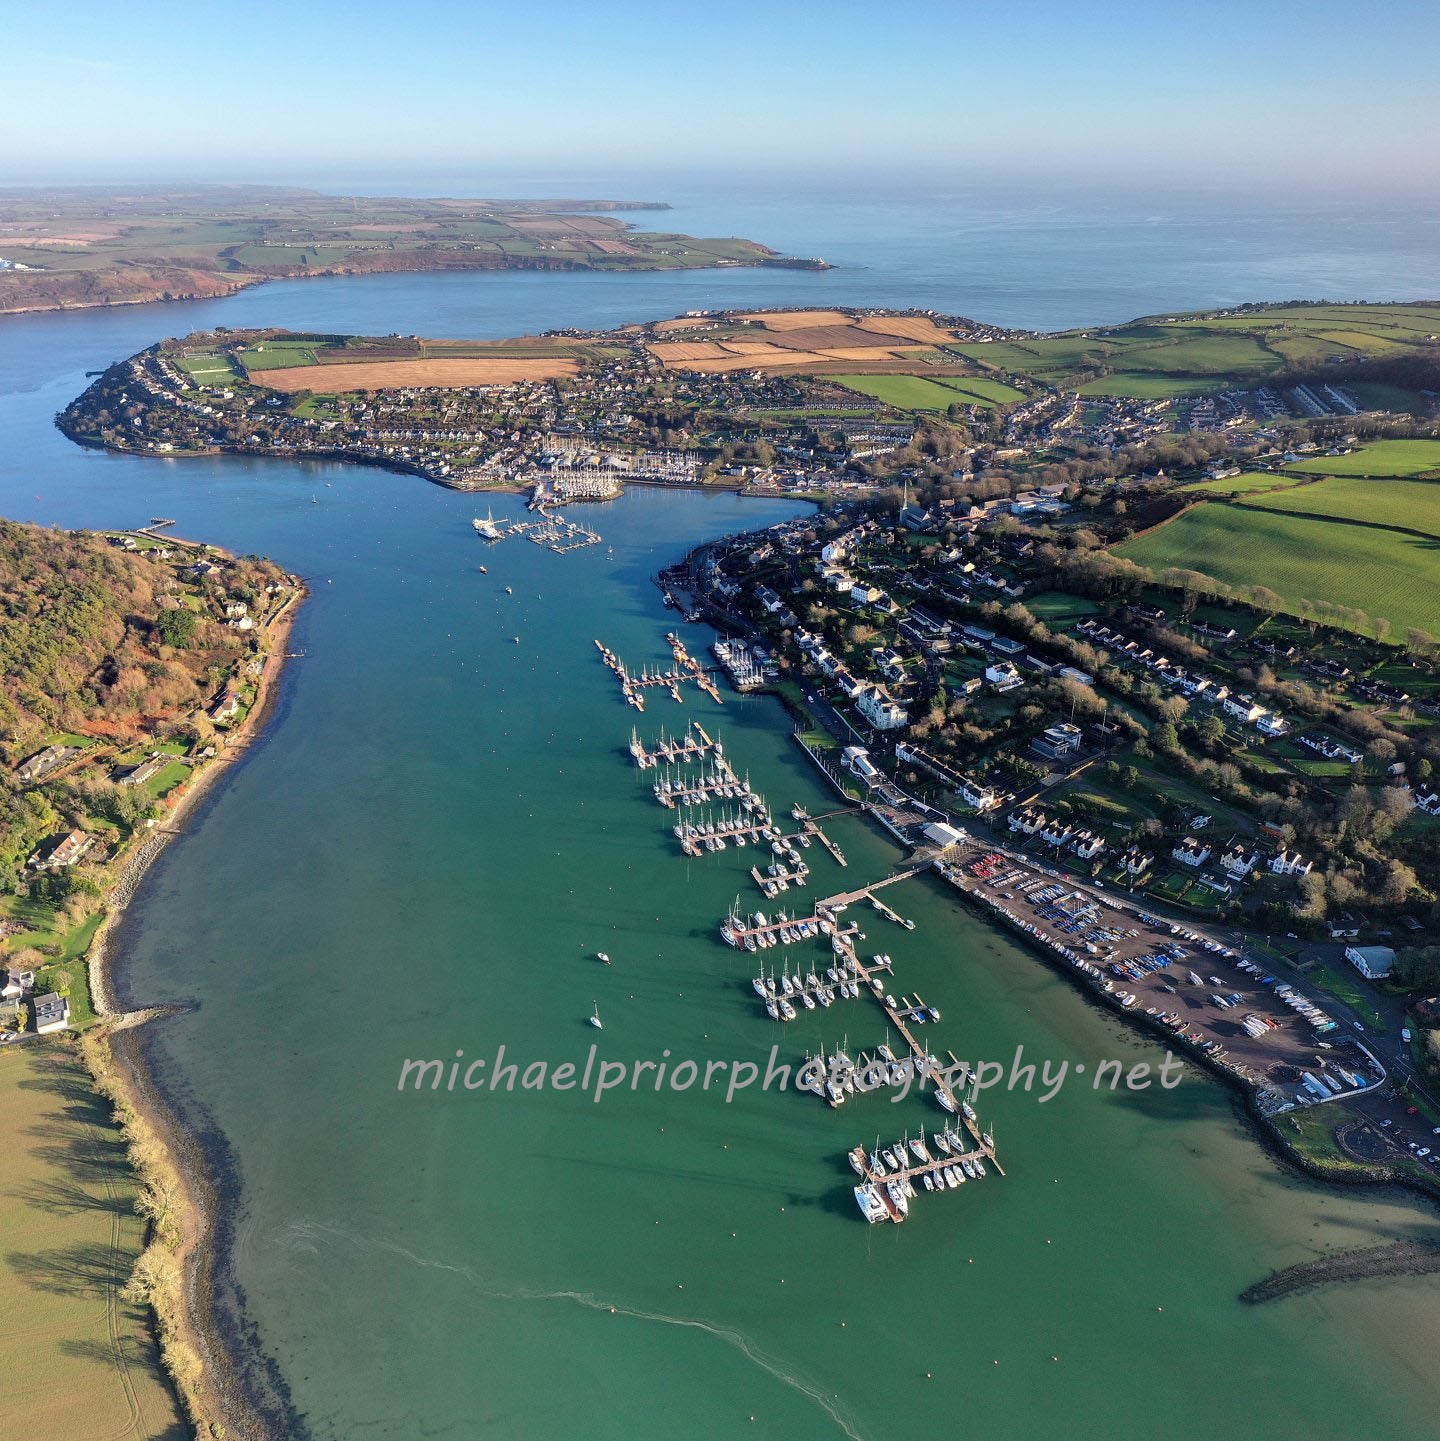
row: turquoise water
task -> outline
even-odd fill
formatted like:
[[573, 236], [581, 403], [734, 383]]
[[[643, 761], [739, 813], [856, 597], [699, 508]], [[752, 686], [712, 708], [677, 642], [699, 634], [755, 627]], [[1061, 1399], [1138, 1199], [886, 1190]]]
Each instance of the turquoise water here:
[[[455, 1054], [583, 1064], [592, 1042], [606, 1059], [799, 1059], [809, 1045], [882, 1041], [878, 1012], [855, 1001], [782, 1029], [763, 1018], [747, 983], [753, 964], [718, 941], [716, 922], [737, 892], [754, 909], [748, 851], [685, 861], [624, 747], [633, 722], [647, 735], [697, 714], [780, 810], [829, 798], [770, 700], [655, 702], [636, 718], [595, 655], [597, 635], [635, 664], [663, 662], [671, 617], [648, 577], [699, 539], [794, 513], [789, 505], [645, 490], [590, 513], [606, 545], [562, 558], [520, 541], [484, 550], [468, 531], [473, 502], [406, 477], [342, 467], [231, 460], [150, 462], [78, 452], [47, 424], [92, 369], [166, 331], [287, 316], [294, 325], [502, 334], [567, 320], [593, 323], [688, 308], [684, 295], [720, 288], [767, 303], [804, 293], [816, 277], [776, 274], [702, 277], [397, 277], [275, 286], [211, 305], [19, 320], [0, 327], [0, 512], [75, 525], [176, 516], [183, 532], [274, 555], [313, 584], [270, 728], [151, 874], [124, 930], [120, 985], [127, 1001], [193, 1003], [159, 1030], [157, 1061], [187, 1115], [225, 1135], [241, 1191], [233, 1270], [258, 1337], [317, 1437], [882, 1437], [901, 1424], [998, 1436], [1431, 1437], [1438, 1283], [1365, 1284], [1247, 1310], [1235, 1294], [1267, 1271], [1340, 1246], [1430, 1231], [1430, 1215], [1397, 1198], [1322, 1191], [1283, 1172], [1248, 1138], [1226, 1094], [1191, 1071], [1175, 1092], [996, 1094], [986, 1104], [1009, 1176], [918, 1201], [905, 1227], [866, 1228], [853, 1210], [846, 1148], [936, 1121], [932, 1104], [871, 1097], [835, 1113], [799, 1094], [617, 1092], [598, 1103], [575, 1091], [397, 1093], [402, 1060]], [[893, 953], [901, 982], [944, 1010], [934, 1039], [967, 1058], [1156, 1061], [1161, 1055], [924, 879], [889, 892], [914, 932], [866, 917], [873, 947]], [[884, 872], [898, 852], [848, 818], [832, 823], [850, 870], [811, 849], [817, 895]]]

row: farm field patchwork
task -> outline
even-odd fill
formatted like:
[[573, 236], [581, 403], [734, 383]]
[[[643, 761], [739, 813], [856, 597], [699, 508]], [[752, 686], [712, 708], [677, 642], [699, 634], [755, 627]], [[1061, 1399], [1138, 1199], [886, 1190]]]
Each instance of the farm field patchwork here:
[[1203, 502], [1166, 523], [1115, 548], [1115, 553], [1158, 572], [1174, 567], [1199, 571], [1233, 587], [1265, 586], [1280, 596], [1288, 613], [1305, 614], [1307, 603], [1333, 603], [1389, 620], [1398, 636], [1411, 627], [1433, 631], [1440, 616], [1440, 549], [1425, 539], [1396, 531], [1316, 519], [1221, 502]]

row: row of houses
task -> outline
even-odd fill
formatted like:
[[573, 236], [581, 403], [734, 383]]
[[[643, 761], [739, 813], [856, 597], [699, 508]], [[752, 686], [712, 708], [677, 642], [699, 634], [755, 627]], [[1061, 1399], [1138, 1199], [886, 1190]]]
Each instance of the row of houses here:
[[1190, 700], [1200, 700], [1219, 706], [1224, 713], [1243, 724], [1251, 725], [1268, 738], [1277, 738], [1288, 733], [1290, 727], [1285, 719], [1248, 695], [1232, 693], [1228, 686], [1212, 677], [1190, 672], [1142, 642], [1097, 620], [1088, 618], [1077, 623], [1076, 630], [1092, 642], [1105, 647], [1119, 664], [1137, 666], [1151, 672], [1161, 683], [1169, 686]]
[[1314, 863], [1282, 845], [1267, 861], [1259, 850], [1238, 839], [1217, 853], [1206, 840], [1194, 835], [1187, 835], [1175, 845], [1171, 853], [1172, 859], [1192, 870], [1197, 870], [1207, 864], [1213, 856], [1220, 869], [1233, 880], [1245, 881], [1263, 864], [1273, 875], [1296, 876], [1310, 873]]
[[896, 747], [896, 758], [902, 763], [911, 764], [933, 776], [953, 791], [969, 806], [981, 814], [997, 809], [1005, 802], [1006, 794], [985, 782], [952, 768], [917, 745], [900, 741]]
[[1049, 817], [1041, 808], [1025, 805], [1013, 812], [1007, 820], [1011, 831], [1037, 837], [1046, 844], [1071, 851], [1081, 860], [1092, 860], [1106, 849], [1104, 841], [1088, 829], [1079, 829], [1061, 820]]
[[795, 642], [804, 655], [855, 704], [859, 713], [871, 727], [881, 730], [901, 729], [910, 723], [908, 711], [879, 683], [858, 680], [838, 657], [834, 656], [817, 636], [802, 629], [795, 632]]

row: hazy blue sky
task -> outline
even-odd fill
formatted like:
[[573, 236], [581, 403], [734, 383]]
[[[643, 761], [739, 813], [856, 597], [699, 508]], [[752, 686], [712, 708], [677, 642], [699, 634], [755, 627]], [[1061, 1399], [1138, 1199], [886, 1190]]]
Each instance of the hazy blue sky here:
[[417, 170], [452, 176], [540, 166], [573, 175], [591, 166], [621, 169], [940, 168], [948, 174], [1025, 173], [1255, 181], [1276, 175], [1325, 186], [1434, 189], [1440, 180], [1440, 70], [1433, 4], [1150, 0], [1003, 0], [999, 3], [749, 0], [702, 7], [679, 0], [477, 0], [250, 0], [229, 4], [71, 0], [70, 4], [9, 6], [0, 55], [0, 179], [357, 177]]

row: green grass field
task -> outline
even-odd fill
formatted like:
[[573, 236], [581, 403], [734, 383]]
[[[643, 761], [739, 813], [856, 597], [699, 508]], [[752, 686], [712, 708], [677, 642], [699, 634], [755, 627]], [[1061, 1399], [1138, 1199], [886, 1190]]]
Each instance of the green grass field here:
[[1067, 625], [1077, 620], [1096, 614], [1101, 609], [1097, 602], [1088, 598], [1059, 591], [1048, 591], [1027, 596], [1024, 603], [1027, 609], [1053, 627]]
[[1413, 480], [1340, 477], [1299, 485], [1276, 493], [1251, 497], [1245, 504], [1266, 509], [1302, 513], [1404, 528], [1440, 538], [1440, 483]]
[[1398, 439], [1380, 441], [1363, 446], [1350, 454], [1341, 456], [1317, 456], [1300, 461], [1288, 468], [1298, 472], [1331, 476], [1368, 477], [1412, 477], [1431, 471], [1440, 471], [1440, 440]]
[[970, 398], [972, 402], [985, 405], [996, 404], [1008, 405], [1017, 403], [1025, 399], [1023, 392], [991, 378], [966, 376], [959, 378], [946, 378], [940, 383]]
[[311, 365], [317, 364], [316, 348], [312, 343], [298, 342], [265, 341], [247, 348], [236, 357], [248, 373], [278, 368]]
[[0, 1342], [9, 1356], [0, 1433], [33, 1441], [92, 1441], [120, 1437], [174, 1441], [187, 1435], [159, 1364], [144, 1312], [119, 1298], [143, 1242], [143, 1225], [134, 1211], [135, 1188], [120, 1136], [110, 1119], [110, 1106], [92, 1092], [88, 1076], [64, 1044], [47, 1038], [0, 1050], [0, 1152], [4, 1157], [4, 1184], [0, 1186]]
[[1230, 495], [1279, 490], [1302, 484], [1296, 477], [1261, 472], [1257, 473], [1247, 473], [1218, 480], [1202, 480], [1179, 487], [1180, 492], [1203, 493], [1213, 495]]
[[1389, 619], [1399, 637], [1410, 627], [1432, 630], [1440, 613], [1440, 550], [1422, 539], [1401, 533], [1205, 501], [1165, 524], [1116, 548], [1116, 553], [1158, 572], [1172, 566], [1197, 570], [1235, 587], [1265, 586], [1279, 594], [1290, 612], [1304, 614], [1303, 602], [1328, 602], [1364, 610], [1369, 616]]
[[956, 404], [974, 404], [991, 405], [990, 401], [962, 396], [947, 385], [922, 377], [903, 375], [847, 375], [827, 377], [848, 388], [900, 409], [940, 411]]
[[201, 383], [211, 385], [222, 385], [240, 378], [227, 357], [219, 355], [200, 355], [187, 357], [177, 357], [175, 361], [177, 367]]
[[1079, 393], [1090, 396], [1107, 396], [1145, 400], [1161, 400], [1183, 395], [1213, 393], [1226, 388], [1226, 381], [1214, 378], [1158, 375], [1133, 372], [1119, 372], [1080, 386]]

